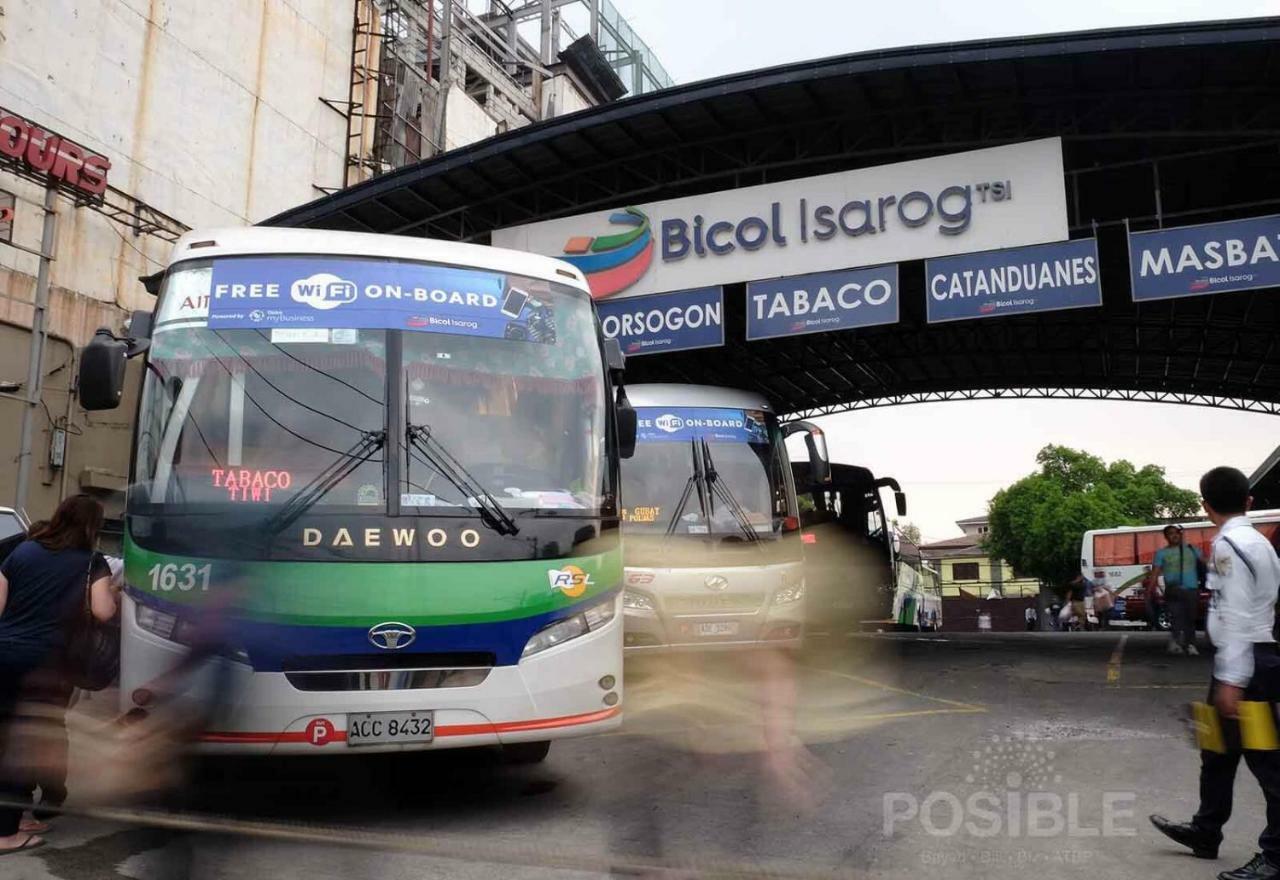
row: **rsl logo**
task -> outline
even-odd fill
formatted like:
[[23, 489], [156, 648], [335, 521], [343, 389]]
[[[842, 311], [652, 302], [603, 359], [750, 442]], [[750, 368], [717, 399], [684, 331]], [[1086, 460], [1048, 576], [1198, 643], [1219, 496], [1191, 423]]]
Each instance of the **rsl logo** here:
[[593, 299], [602, 299], [613, 295], [635, 284], [647, 271], [652, 261], [653, 242], [649, 218], [639, 209], [629, 207], [608, 217], [611, 224], [629, 227], [626, 231], [600, 236], [573, 236], [565, 244], [560, 258], [574, 265], [585, 274]]
[[562, 568], [547, 571], [550, 586], [553, 591], [558, 590], [564, 595], [570, 598], [577, 598], [584, 594], [589, 586], [595, 586], [591, 575], [576, 565], [567, 565]]

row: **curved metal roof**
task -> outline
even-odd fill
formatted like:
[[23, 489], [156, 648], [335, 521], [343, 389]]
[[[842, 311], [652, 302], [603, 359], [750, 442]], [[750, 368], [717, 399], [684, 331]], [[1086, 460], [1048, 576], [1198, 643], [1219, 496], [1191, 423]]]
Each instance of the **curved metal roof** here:
[[1124, 231], [1280, 212], [1280, 17], [1088, 32], [869, 52], [737, 74], [641, 96], [517, 130], [385, 175], [274, 217], [267, 223], [395, 233], [484, 242], [495, 228], [597, 210], [1057, 135], [1063, 137], [1068, 206], [1073, 238], [1097, 234], [1102, 261], [1103, 308], [933, 325], [925, 323], [922, 263], [901, 264], [902, 320], [896, 325], [745, 343], [743, 285], [726, 285], [726, 347], [634, 358], [628, 372], [634, 381], [696, 382], [747, 388], [767, 394], [782, 412], [814, 413], [861, 406], [974, 396], [1117, 396], [1280, 411], [1280, 368], [1274, 347], [1280, 316], [1273, 290], [1134, 304], [1129, 297]]

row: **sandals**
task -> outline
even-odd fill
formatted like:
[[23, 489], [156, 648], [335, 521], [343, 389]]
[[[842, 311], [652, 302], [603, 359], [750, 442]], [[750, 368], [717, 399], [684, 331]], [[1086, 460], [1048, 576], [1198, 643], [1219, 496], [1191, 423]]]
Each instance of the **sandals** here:
[[18, 832], [38, 835], [45, 834], [51, 830], [51, 824], [34, 818], [29, 819], [25, 818], [20, 821]]
[[30, 852], [43, 846], [47, 842], [43, 839], [33, 834], [28, 834], [27, 839], [21, 844], [16, 847], [0, 850], [0, 857], [18, 853]]

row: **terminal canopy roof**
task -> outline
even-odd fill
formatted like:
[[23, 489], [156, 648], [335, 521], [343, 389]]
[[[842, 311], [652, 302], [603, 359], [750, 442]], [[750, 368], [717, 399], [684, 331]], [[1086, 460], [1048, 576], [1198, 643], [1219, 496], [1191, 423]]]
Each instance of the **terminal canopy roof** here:
[[699, 382], [741, 387], [769, 394], [780, 411], [812, 414], [882, 404], [974, 396], [1077, 396], [1164, 400], [1280, 412], [1280, 369], [1276, 348], [1280, 303], [1273, 289], [1134, 304], [1129, 295], [1125, 224], [1136, 230], [1280, 213], [1280, 18], [1088, 32], [869, 52], [727, 76], [641, 96], [523, 128], [378, 177], [279, 215], [267, 223], [487, 242], [493, 229], [617, 207], [1054, 136], [1062, 136], [1071, 237], [1098, 236], [1102, 262], [1103, 307], [930, 325], [925, 322], [922, 262], [901, 264], [902, 316], [894, 325], [746, 342], [743, 284], [727, 284], [725, 347], [631, 358], [630, 380]]

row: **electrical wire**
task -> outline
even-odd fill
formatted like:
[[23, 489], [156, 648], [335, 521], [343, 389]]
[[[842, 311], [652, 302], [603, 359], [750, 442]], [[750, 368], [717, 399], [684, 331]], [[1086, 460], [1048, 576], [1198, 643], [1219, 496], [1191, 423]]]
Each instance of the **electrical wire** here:
[[[379, 406], [385, 406], [384, 401], [367, 393], [358, 387], [311, 364], [299, 358], [288, 351], [272, 342], [280, 353], [301, 365], [313, 371], [355, 391]], [[265, 340], [270, 343], [270, 339], [263, 330], [255, 331]]]
[[[211, 330], [213, 334], [225, 344], [232, 348], [237, 358], [252, 372], [279, 395], [302, 408], [322, 417], [361, 433], [366, 433], [369, 429], [359, 427], [349, 422], [313, 407], [291, 396], [282, 390], [268, 379], [241, 354], [216, 330]], [[212, 355], [212, 349], [208, 349]]]

